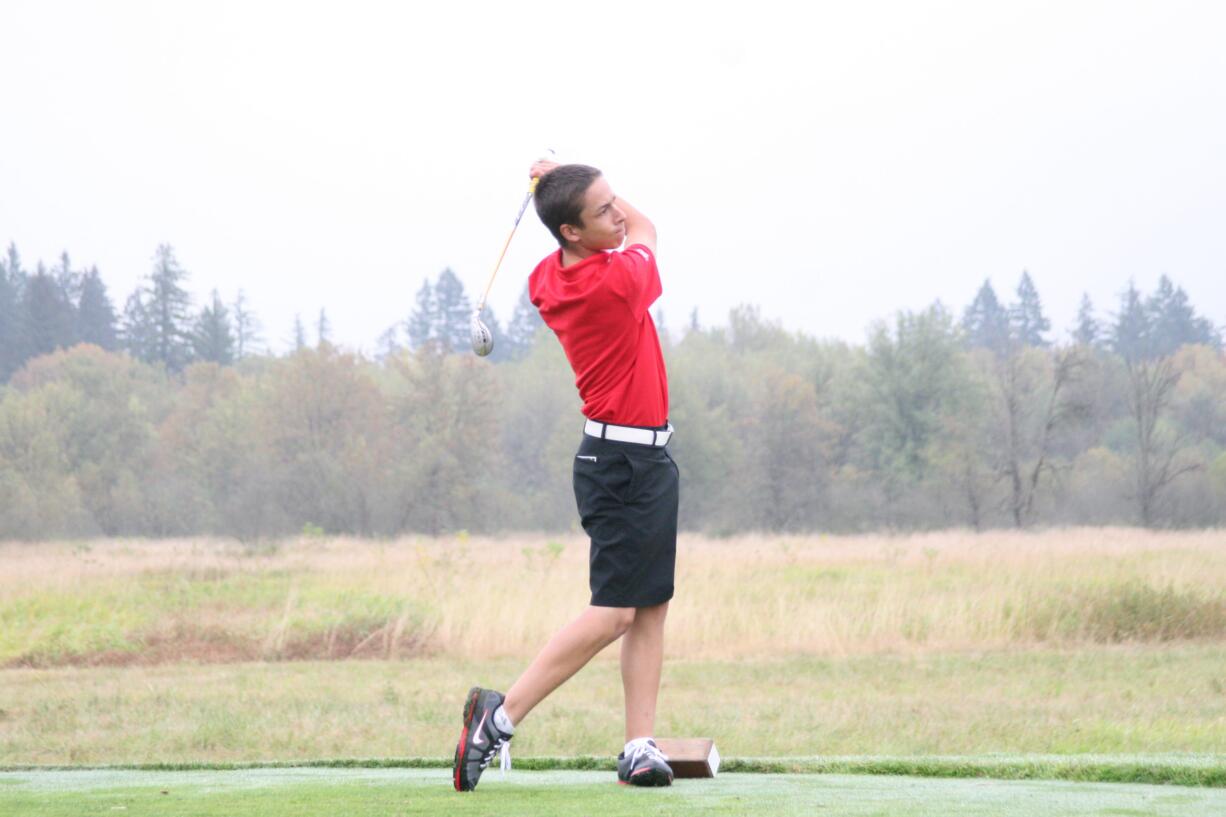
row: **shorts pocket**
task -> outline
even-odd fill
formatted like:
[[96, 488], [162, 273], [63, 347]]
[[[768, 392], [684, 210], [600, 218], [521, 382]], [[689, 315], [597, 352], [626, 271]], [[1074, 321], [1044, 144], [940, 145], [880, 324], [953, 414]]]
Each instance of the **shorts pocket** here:
[[680, 473], [679, 467], [674, 460], [669, 452], [665, 448], [664, 453], [666, 457], [667, 457], [679, 479]]
[[605, 495], [625, 505], [633, 495], [638, 471], [634, 466], [633, 461], [622, 452], [608, 452], [594, 455], [576, 455], [574, 462], [573, 475], [576, 498], [582, 512], [586, 499], [596, 495]]

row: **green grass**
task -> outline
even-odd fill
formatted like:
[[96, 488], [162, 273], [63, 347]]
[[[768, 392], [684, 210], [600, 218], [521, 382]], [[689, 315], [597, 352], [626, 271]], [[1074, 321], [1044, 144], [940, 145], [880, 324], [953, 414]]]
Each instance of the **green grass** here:
[[[220, 539], [120, 540], [0, 545], [0, 667], [307, 659], [449, 657], [474, 659], [494, 656], [527, 660], [587, 602], [588, 543], [580, 536], [456, 537], [371, 540], [337, 537], [300, 537], [268, 551], [254, 551]], [[692, 659], [771, 658], [795, 654], [835, 655], [1197, 641], [1226, 642], [1226, 556], [1219, 531], [1156, 532], [1121, 529], [1059, 529], [1040, 532], [944, 532], [906, 536], [749, 536], [720, 541], [685, 534], [679, 544], [677, 594], [670, 608], [668, 639], [677, 656]], [[476, 600], [465, 591], [463, 566], [479, 560], [504, 579]]]
[[389, 622], [403, 616], [410, 635], [421, 628], [426, 613], [420, 604], [323, 578], [304, 579], [287, 571], [240, 573], [226, 570], [150, 571], [136, 577], [98, 579], [71, 591], [39, 590], [0, 600], [0, 663], [50, 666], [105, 654], [110, 662], [121, 661], [126, 654], [136, 660], [153, 640], [210, 639], [220, 645], [242, 649], [252, 657], [345, 657], [347, 650]]
[[476, 792], [461, 795], [452, 791], [447, 770], [366, 769], [348, 770], [295, 768], [236, 771], [162, 772], [100, 771], [0, 773], [0, 812], [32, 817], [79, 817], [83, 815], [192, 815], [196, 817], [249, 814], [277, 817], [296, 815], [484, 815], [550, 817], [554, 815], [601, 815], [605, 817], [656, 815], [764, 815], [788, 817], [817, 814], [873, 817], [946, 817], [957, 814], [984, 817], [1077, 817], [1095, 815], [1190, 817], [1226, 812], [1226, 790], [1177, 788], [1129, 784], [1097, 784], [1055, 781], [1011, 781], [827, 775], [725, 774], [711, 781], [681, 781], [665, 790], [638, 790], [614, 785], [611, 772], [513, 771], [504, 781], [496, 771], [488, 773]]
[[[1162, 784], [1226, 788], [1226, 755], [1171, 754], [1153, 755], [1013, 755], [997, 754], [977, 756], [856, 756], [748, 758], [724, 758], [720, 766], [722, 773], [779, 774], [857, 774], [949, 778], [991, 778], [1005, 780], [1059, 780], [1087, 782]], [[0, 772], [115, 771], [173, 772], [311, 768], [348, 769], [451, 769], [451, 757], [417, 757], [413, 758], [347, 758], [284, 762], [163, 763], [59, 766], [49, 765], [0, 765]], [[533, 771], [616, 771], [616, 760], [611, 756], [574, 756], [566, 757], [520, 757], [515, 760], [516, 769]]]
[[[803, 757], [839, 755], [926, 755], [1226, 753], [1226, 646], [1181, 644], [820, 659], [803, 657], [738, 661], [671, 661], [665, 664], [657, 732], [667, 736], [712, 736], [727, 757]], [[444, 657], [406, 661], [301, 662], [7, 670], [0, 673], [0, 765], [302, 761], [340, 757], [441, 757], [455, 741], [464, 691], [473, 683], [505, 687], [524, 666], [518, 659], [477, 663]], [[594, 662], [540, 706], [522, 726], [514, 744], [518, 756], [608, 756], [622, 743], [622, 695], [619, 671], [611, 653]]]
[[1155, 587], [1135, 578], [1120, 583], [1086, 587], [1070, 587], [1062, 594], [1051, 597], [1033, 614], [1032, 625], [1036, 633], [1103, 643], [1145, 642], [1203, 638], [1221, 638], [1226, 632], [1226, 599], [1193, 588]]
[[[445, 778], [465, 690], [474, 683], [506, 689], [543, 643], [584, 601], [586, 550], [573, 541], [537, 548], [535, 540], [383, 542], [306, 539], [284, 552], [234, 555], [223, 542], [115, 542], [76, 551], [0, 545], [0, 707], [0, 814], [501, 814], [1201, 815], [1226, 811], [1226, 560], [1214, 536], [1083, 530], [1030, 535], [769, 539], [686, 541], [679, 584], [705, 590], [679, 594], [671, 610], [657, 734], [716, 737], [727, 773], [711, 783], [684, 782], [669, 792], [627, 791], [611, 785], [612, 756], [622, 742], [622, 689], [613, 648], [531, 713], [514, 740], [517, 773], [504, 783], [494, 773], [474, 796], [455, 796]], [[505, 594], [472, 611], [458, 589], [458, 564], [479, 557], [506, 578]]]

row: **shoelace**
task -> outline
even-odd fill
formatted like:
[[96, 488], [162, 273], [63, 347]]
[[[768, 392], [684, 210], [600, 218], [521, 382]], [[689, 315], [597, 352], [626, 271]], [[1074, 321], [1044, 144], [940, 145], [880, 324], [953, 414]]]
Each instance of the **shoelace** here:
[[500, 771], [504, 775], [512, 768], [509, 744], [509, 739], [500, 737], [497, 740], [493, 741], [488, 751], [482, 755], [481, 769], [485, 769], [491, 762], [495, 753], [500, 754]]
[[637, 766], [641, 757], [645, 755], [651, 758], [655, 758], [665, 763], [668, 763], [668, 757], [653, 743], [644, 742], [636, 745], [632, 751], [630, 765], [632, 769]]

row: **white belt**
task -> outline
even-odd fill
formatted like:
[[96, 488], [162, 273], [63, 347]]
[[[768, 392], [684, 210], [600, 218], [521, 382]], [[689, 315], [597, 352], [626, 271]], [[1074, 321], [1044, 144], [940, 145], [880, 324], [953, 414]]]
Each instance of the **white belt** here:
[[588, 419], [585, 424], [584, 431], [587, 435], [599, 438], [621, 442], [625, 442], [662, 447], [667, 444], [674, 430], [673, 426], [669, 423], [666, 430], [658, 431], [649, 429], [601, 423]]

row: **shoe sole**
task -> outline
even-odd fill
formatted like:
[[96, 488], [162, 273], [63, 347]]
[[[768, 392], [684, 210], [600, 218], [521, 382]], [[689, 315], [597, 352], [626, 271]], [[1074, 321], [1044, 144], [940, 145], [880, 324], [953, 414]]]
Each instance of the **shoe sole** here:
[[670, 786], [673, 780], [673, 776], [655, 769], [648, 768], [631, 775], [628, 780], [618, 780], [620, 785], [630, 785], [642, 787], [657, 787]]
[[455, 790], [460, 792], [472, 790], [466, 775], [464, 759], [466, 755], [467, 743], [472, 722], [479, 699], [480, 687], [472, 687], [469, 692], [463, 711], [462, 719], [463, 727], [456, 751], [453, 772], [453, 779]]

